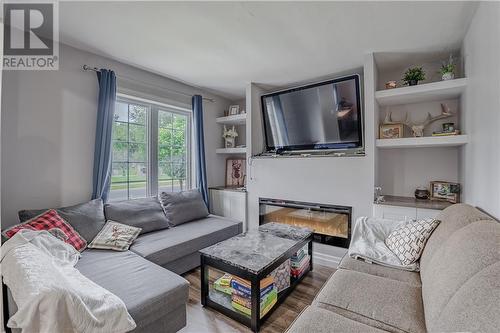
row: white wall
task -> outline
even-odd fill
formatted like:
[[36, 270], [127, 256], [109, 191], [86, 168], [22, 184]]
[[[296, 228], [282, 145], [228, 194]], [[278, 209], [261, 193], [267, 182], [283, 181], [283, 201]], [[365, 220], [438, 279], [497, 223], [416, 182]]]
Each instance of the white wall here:
[[[353, 207], [353, 224], [357, 217], [372, 214], [372, 210], [374, 179], [374, 133], [373, 102], [368, 107], [365, 103], [365, 122], [366, 156], [360, 157], [324, 157], [294, 158], [252, 158], [250, 163], [248, 181], [248, 223], [250, 229], [258, 227], [259, 215], [258, 199], [263, 197], [270, 198], [351, 206]], [[251, 132], [247, 134], [247, 140], [252, 143], [249, 150], [253, 155], [262, 152], [262, 126], [260, 104], [260, 96], [265, 91], [256, 84], [251, 84], [247, 89], [247, 108], [251, 113], [250, 122]], [[346, 253], [346, 249], [314, 243], [315, 260], [323, 264], [336, 264], [341, 257]], [[373, 61], [364, 68], [365, 83], [364, 88], [365, 100], [374, 100]]]
[[92, 173], [97, 101], [97, 80], [94, 72], [85, 72], [80, 69], [83, 64], [113, 69], [119, 76], [133, 78], [141, 83], [118, 79], [119, 89], [140, 91], [142, 95], [160, 96], [162, 100], [180, 105], [191, 105], [190, 97], [166, 92], [162, 87], [193, 94], [198, 94], [215, 99], [215, 103], [204, 101], [206, 154], [209, 185], [221, 185], [224, 181], [224, 160], [215, 154], [215, 149], [221, 145], [220, 128], [213, 119], [227, 107], [229, 101], [201, 90], [158, 75], [74, 48], [61, 45], [60, 52], [61, 63], [59, 71], [4, 71], [3, 75], [1, 140], [2, 158], [2, 226], [17, 224], [17, 211], [23, 209], [55, 207], [79, 203], [90, 199], [92, 182]]
[[500, 64], [500, 2], [481, 2], [471, 23], [463, 44], [463, 52], [465, 60], [465, 72], [468, 79], [468, 83], [463, 101], [464, 106], [466, 131], [470, 134], [470, 142], [465, 147], [462, 155], [463, 159], [463, 172], [465, 201], [481, 208], [500, 219]]

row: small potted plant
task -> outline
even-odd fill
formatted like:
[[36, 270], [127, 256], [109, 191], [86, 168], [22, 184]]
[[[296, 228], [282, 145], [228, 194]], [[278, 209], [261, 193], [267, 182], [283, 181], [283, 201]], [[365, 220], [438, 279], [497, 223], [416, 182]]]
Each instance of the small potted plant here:
[[455, 72], [455, 64], [453, 63], [453, 59], [451, 55], [447, 63], [443, 63], [439, 72], [441, 73], [443, 82], [444, 81], [449, 80], [451, 80], [455, 78], [454, 70]]
[[422, 67], [412, 67], [414, 68], [409, 68], [404, 74], [402, 81], [403, 81], [405, 85], [413, 86], [418, 84], [418, 81], [422, 81], [425, 80], [425, 73]]

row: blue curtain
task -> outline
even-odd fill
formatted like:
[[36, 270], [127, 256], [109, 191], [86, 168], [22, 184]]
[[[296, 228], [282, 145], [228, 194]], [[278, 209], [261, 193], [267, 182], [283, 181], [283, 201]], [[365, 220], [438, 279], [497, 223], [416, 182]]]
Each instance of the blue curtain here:
[[195, 142], [195, 146], [196, 176], [196, 186], [201, 193], [203, 198], [208, 208], [209, 204], [208, 190], [207, 179], [206, 167], [205, 154], [204, 137], [203, 120], [203, 101], [202, 96], [198, 95], [194, 95], [192, 98], [192, 105], [194, 125]]
[[111, 146], [113, 121], [116, 98], [116, 77], [114, 72], [110, 70], [101, 69], [97, 74], [99, 89], [95, 143], [94, 160], [92, 199], [102, 198], [105, 203], [107, 200], [111, 179], [111, 167], [112, 151]]

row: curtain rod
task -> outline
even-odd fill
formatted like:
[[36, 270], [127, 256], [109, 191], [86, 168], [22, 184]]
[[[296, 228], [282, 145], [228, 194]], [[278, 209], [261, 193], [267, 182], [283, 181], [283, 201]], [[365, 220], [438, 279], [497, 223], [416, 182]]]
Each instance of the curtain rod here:
[[[130, 81], [134, 81], [142, 84], [145, 85], [157, 88], [171, 92], [181, 95], [189, 97], [191, 97], [194, 95], [183, 92], [163, 87], [163, 86], [153, 84], [142, 81], [124, 76], [120, 75], [115, 75], [119, 78], [124, 79]], [[99, 69], [95, 67], [91, 67], [85, 64], [81, 68], [85, 71], [92, 71], [96, 72], [100, 71]], [[203, 97], [203, 101], [204, 100], [214, 103], [215, 101], [214, 99], [210, 98]]]

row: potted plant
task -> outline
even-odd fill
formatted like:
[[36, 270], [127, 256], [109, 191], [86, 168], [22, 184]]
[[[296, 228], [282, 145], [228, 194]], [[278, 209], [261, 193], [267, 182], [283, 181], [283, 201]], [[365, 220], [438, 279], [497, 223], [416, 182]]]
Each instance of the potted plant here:
[[404, 74], [403, 79], [402, 79], [405, 85], [413, 86], [418, 84], [418, 81], [422, 81], [425, 80], [425, 73], [422, 67], [412, 67], [414, 68], [409, 68]]
[[453, 63], [453, 59], [451, 55], [447, 63], [443, 63], [439, 72], [442, 74], [442, 79], [443, 81], [450, 80], [454, 79], [455, 75], [454, 73], [455, 69], [455, 64]]

